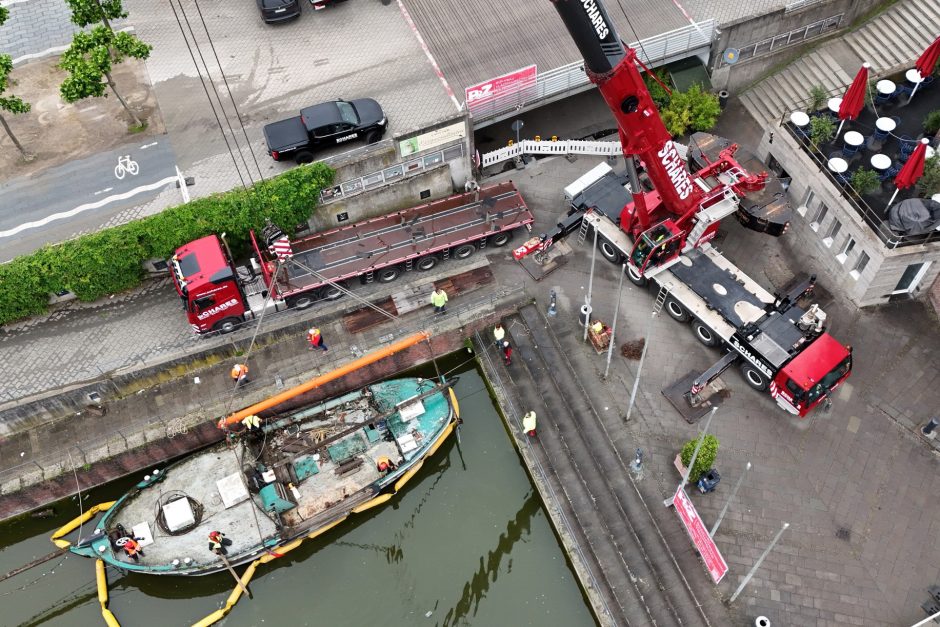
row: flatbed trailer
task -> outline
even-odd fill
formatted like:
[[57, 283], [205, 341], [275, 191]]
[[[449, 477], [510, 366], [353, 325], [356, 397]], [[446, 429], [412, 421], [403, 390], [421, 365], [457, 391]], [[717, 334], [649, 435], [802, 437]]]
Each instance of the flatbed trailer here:
[[321, 299], [332, 300], [342, 295], [341, 287], [356, 277], [363, 282], [390, 282], [406, 271], [427, 271], [448, 258], [464, 259], [486, 246], [502, 247], [509, 243], [515, 230], [523, 227], [530, 229], [534, 218], [514, 183], [508, 181], [293, 240], [277, 234], [265, 237], [267, 247], [262, 247], [253, 233], [252, 239], [265, 282], [276, 298], [284, 299], [289, 306], [304, 308]]

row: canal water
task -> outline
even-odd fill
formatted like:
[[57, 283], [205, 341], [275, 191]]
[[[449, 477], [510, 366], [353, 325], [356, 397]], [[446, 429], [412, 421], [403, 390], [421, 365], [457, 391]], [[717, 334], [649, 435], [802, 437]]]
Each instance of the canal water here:
[[[337, 528], [260, 569], [250, 585], [254, 599], [243, 598], [223, 623], [227, 625], [306, 625], [346, 627], [560, 625], [575, 627], [595, 624], [578, 584], [479, 373], [470, 365], [462, 367], [456, 390], [464, 419], [459, 444], [453, 437], [430, 459], [406, 488], [388, 504], [348, 520]], [[104, 625], [97, 603], [93, 561], [73, 555], [61, 562], [59, 558], [0, 584], [0, 625]], [[220, 607], [235, 583], [228, 573], [198, 578], [183, 578], [125, 575], [109, 569], [110, 607], [124, 626], [189, 625]], [[78, 514], [77, 500], [58, 504], [54, 519], [26, 519], [0, 526], [0, 575], [53, 549], [48, 534]], [[135, 477], [86, 493], [85, 506], [116, 498], [140, 478]]]

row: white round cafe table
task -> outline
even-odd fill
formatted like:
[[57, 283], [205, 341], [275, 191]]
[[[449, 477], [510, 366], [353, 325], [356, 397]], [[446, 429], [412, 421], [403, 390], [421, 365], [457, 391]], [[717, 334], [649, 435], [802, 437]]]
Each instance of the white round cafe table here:
[[887, 170], [891, 165], [891, 159], [887, 155], [881, 154], [876, 154], [871, 157], [870, 162], [873, 167], [878, 170]]
[[860, 133], [856, 131], [849, 131], [844, 134], [844, 139], [845, 143], [851, 146], [860, 146], [864, 141], [864, 136]]
[[876, 89], [880, 94], [887, 95], [893, 94], [896, 88], [895, 83], [889, 80], [885, 79], [879, 81], [876, 85]]
[[795, 111], [791, 113], [790, 120], [795, 126], [801, 127], [806, 126], [809, 122], [809, 118], [808, 114], [802, 111]]
[[913, 68], [908, 70], [905, 74], [906, 80], [914, 84], [918, 84], [924, 80], [920, 73], [916, 68]]
[[933, 157], [936, 153], [935, 149], [931, 146], [927, 146], [926, 148], [925, 159], [929, 159]]
[[876, 120], [876, 127], [880, 130], [886, 132], [890, 132], [896, 129], [896, 123], [892, 118], [886, 117], [881, 117]]
[[846, 172], [848, 168], [848, 163], [844, 159], [837, 157], [828, 159], [828, 166], [830, 170], [836, 173], [840, 174]]
[[934, 194], [930, 199], [936, 202], [940, 202], [940, 193], [936, 194]]
[[838, 113], [843, 99], [840, 97], [833, 97], [828, 100], [828, 109], [834, 113]]

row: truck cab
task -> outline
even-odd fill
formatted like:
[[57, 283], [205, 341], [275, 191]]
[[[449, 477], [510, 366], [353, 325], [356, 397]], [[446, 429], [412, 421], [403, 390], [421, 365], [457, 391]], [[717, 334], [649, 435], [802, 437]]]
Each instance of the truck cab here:
[[247, 301], [228, 253], [218, 236], [210, 235], [191, 242], [176, 250], [169, 262], [174, 285], [181, 299], [191, 326], [196, 333], [215, 331], [226, 333], [233, 331], [245, 318]]
[[852, 367], [852, 359], [851, 348], [844, 346], [825, 332], [782, 368], [778, 372], [770, 385], [770, 391], [779, 406], [790, 413], [803, 417], [827, 398], [850, 374]]

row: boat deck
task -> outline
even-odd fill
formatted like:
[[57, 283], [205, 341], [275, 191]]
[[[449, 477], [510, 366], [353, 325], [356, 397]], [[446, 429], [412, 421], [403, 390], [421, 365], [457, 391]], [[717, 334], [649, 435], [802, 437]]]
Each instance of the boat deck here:
[[[129, 498], [126, 505], [120, 509], [110, 524], [121, 523], [129, 531], [142, 523], [148, 523], [153, 542], [141, 542], [144, 553], [139, 562], [140, 566], [153, 567], [166, 566], [172, 568], [173, 559], [183, 560], [188, 556], [197, 565], [221, 565], [221, 561], [208, 549], [208, 533], [213, 530], [222, 531], [233, 544], [228, 549], [229, 560], [235, 562], [238, 554], [256, 548], [260, 539], [277, 535], [275, 524], [249, 499], [225, 509], [216, 481], [236, 473], [241, 476], [240, 468], [234, 451], [225, 447], [195, 456], [171, 468], [163, 481], [143, 491], [136, 497]], [[157, 525], [158, 502], [165, 503], [174, 493], [185, 494], [202, 504], [204, 508], [201, 523], [192, 530], [181, 535], [169, 535]], [[133, 564], [126, 556], [120, 555], [118, 559]]]

